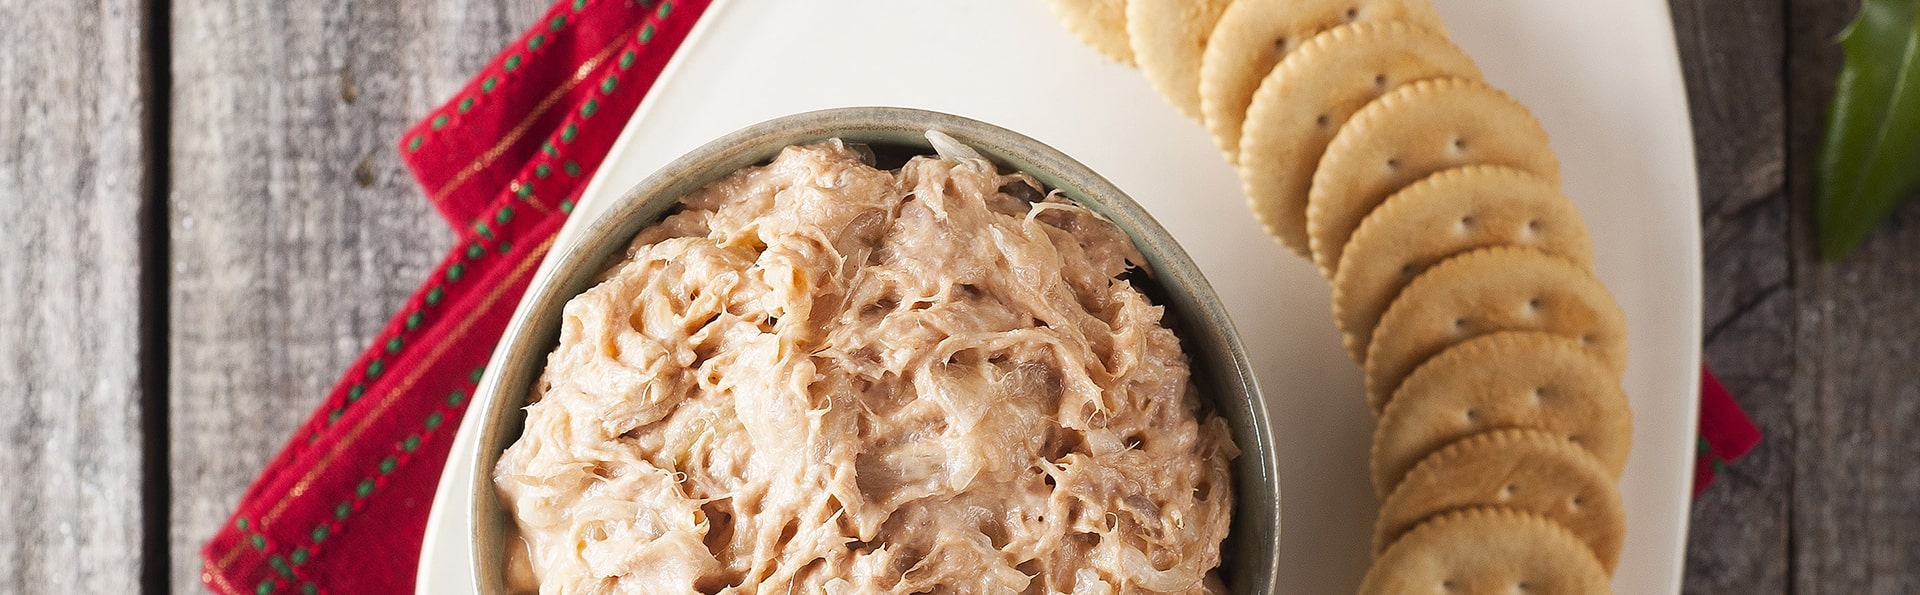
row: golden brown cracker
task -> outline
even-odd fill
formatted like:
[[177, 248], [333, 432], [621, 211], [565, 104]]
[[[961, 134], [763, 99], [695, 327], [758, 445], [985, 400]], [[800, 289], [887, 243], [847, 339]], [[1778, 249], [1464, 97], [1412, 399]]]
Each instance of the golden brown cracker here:
[[1124, 65], [1134, 65], [1135, 59], [1129, 42], [1125, 8], [1129, 0], [1049, 0], [1052, 10], [1068, 30], [1084, 43], [1099, 53]]
[[1307, 222], [1310, 250], [1325, 276], [1333, 278], [1348, 239], [1367, 214], [1394, 192], [1440, 170], [1477, 163], [1505, 165], [1528, 171], [1558, 185], [1559, 169], [1544, 129], [1522, 105], [1496, 89], [1474, 80], [1452, 77], [1419, 81], [1396, 88], [1362, 108], [1340, 128], [1322, 156], [1309, 188]]
[[1221, 16], [1209, 39], [1199, 75], [1199, 99], [1204, 122], [1230, 160], [1237, 151], [1242, 120], [1259, 84], [1286, 55], [1319, 33], [1346, 23], [1400, 21], [1437, 32], [1444, 32], [1442, 21], [1428, 0], [1236, 0]]
[[1567, 259], [1584, 268], [1590, 268], [1592, 256], [1589, 236], [1577, 210], [1554, 184], [1524, 171], [1498, 165], [1474, 165], [1437, 172], [1392, 195], [1364, 219], [1348, 241], [1334, 279], [1334, 317], [1356, 362], [1363, 358], [1375, 324], [1404, 285], [1434, 263], [1459, 253], [1486, 246], [1511, 245], [1532, 247]]
[[1140, 70], [1151, 86], [1182, 113], [1197, 120], [1201, 118], [1199, 87], [1199, 74], [1204, 51], [1215, 25], [1232, 0], [1126, 0], [1127, 31], [1134, 57]]
[[1627, 351], [1624, 316], [1612, 297], [1591, 273], [1570, 261], [1529, 248], [1504, 246], [1481, 249], [1450, 258], [1420, 274], [1400, 292], [1376, 326], [1363, 367], [1369, 402], [1380, 413], [1403, 380], [1415, 368], [1449, 346], [1476, 336], [1504, 330], [1537, 330], [1574, 339], [1605, 366], [1612, 377], [1618, 378], [1624, 369]]
[[1481, 432], [1506, 428], [1535, 429], [1563, 437], [1589, 451], [1615, 480], [1622, 474], [1631, 447], [1632, 423], [1627, 398], [1618, 379], [1574, 340], [1537, 331], [1508, 331], [1479, 336], [1454, 345], [1415, 369], [1388, 402], [1373, 435], [1371, 462], [1375, 492], [1384, 498], [1421, 459], [1451, 443]]
[[1506, 429], [1477, 434], [1454, 443], [1426, 457], [1396, 486], [1381, 508], [1374, 539], [1374, 553], [1379, 554], [1409, 530], [1430, 517], [1456, 510], [1488, 506], [1499, 506], [1538, 514], [1564, 527], [1586, 544], [1608, 573], [1616, 566], [1624, 540], [1625, 524], [1619, 495], [1612, 477], [1591, 454], [1562, 436], [1531, 429]]
[[1443, 593], [1449, 595], [1509, 595], [1515, 593], [1549, 593], [1557, 595], [1605, 595], [1611, 592], [1607, 572], [1584, 544], [1566, 529], [1536, 514], [1501, 508], [1478, 508], [1447, 513], [1422, 523], [1377, 557], [1358, 591], [1359, 595], [1404, 595], [1414, 593]]
[[1302, 256], [1310, 256], [1306, 226], [1306, 209], [1311, 178], [1327, 145], [1351, 115], [1388, 90], [1413, 81], [1445, 76], [1479, 79], [1480, 74], [1470, 58], [1442, 35], [1405, 22], [1367, 22], [1343, 25], [1314, 36], [1286, 56], [1261, 81], [1246, 110], [1245, 122], [1237, 129], [1227, 126], [1214, 133], [1223, 146], [1237, 146], [1238, 167], [1249, 202], [1258, 220], [1286, 246]]

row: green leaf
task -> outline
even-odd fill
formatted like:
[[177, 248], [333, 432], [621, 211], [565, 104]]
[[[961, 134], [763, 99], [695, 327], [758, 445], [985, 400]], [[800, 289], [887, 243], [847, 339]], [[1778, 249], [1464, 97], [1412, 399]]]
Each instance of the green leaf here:
[[1829, 262], [1842, 258], [1858, 247], [1871, 231], [1897, 207], [1901, 200], [1920, 188], [1920, 18], [1920, 0], [1864, 0], [1859, 17], [1840, 35], [1846, 58], [1838, 78], [1820, 163], [1820, 185], [1815, 216], [1820, 255]]

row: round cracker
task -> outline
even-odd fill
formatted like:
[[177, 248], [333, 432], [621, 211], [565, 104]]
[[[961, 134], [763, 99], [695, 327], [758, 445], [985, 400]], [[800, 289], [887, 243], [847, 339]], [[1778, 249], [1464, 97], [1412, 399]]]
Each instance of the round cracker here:
[[[1286, 246], [1301, 256], [1310, 256], [1306, 224], [1306, 211], [1310, 181], [1322, 155], [1334, 135], [1352, 114], [1390, 89], [1414, 81], [1444, 76], [1456, 76], [1478, 79], [1480, 74], [1470, 58], [1443, 36], [1402, 22], [1363, 22], [1340, 26], [1315, 36], [1287, 55], [1259, 84], [1238, 133], [1238, 164], [1243, 186], [1256, 218]], [[1236, 142], [1215, 133], [1222, 143]]]
[[1182, 113], [1197, 120], [1201, 118], [1199, 86], [1199, 75], [1204, 51], [1215, 25], [1232, 0], [1126, 0], [1126, 26], [1135, 59], [1140, 70], [1151, 86]]
[[1627, 399], [1619, 380], [1572, 339], [1533, 331], [1511, 331], [1483, 335], [1454, 345], [1420, 366], [1402, 384], [1385, 407], [1373, 436], [1370, 462], [1376, 494], [1384, 498], [1416, 464], [1431, 453], [1474, 434], [1501, 428], [1535, 429], [1561, 436], [1587, 450], [1615, 480], [1623, 472], [1631, 447], [1632, 423]]
[[1524, 171], [1497, 165], [1475, 165], [1438, 172], [1395, 193], [1365, 217], [1348, 241], [1334, 279], [1333, 313], [1351, 356], [1357, 361], [1362, 360], [1375, 325], [1404, 285], [1428, 267], [1448, 257], [1477, 248], [1500, 245], [1528, 246], [1568, 259], [1584, 269], [1591, 267], [1592, 254], [1589, 236], [1576, 208], [1555, 185]]
[[1427, 457], [1396, 487], [1381, 508], [1373, 542], [1376, 555], [1427, 518], [1450, 511], [1483, 506], [1499, 506], [1538, 514], [1566, 528], [1587, 545], [1609, 574], [1617, 563], [1625, 534], [1624, 512], [1613, 479], [1587, 451], [1562, 437], [1537, 430], [1511, 429], [1482, 433], [1459, 441]]
[[1259, 84], [1287, 54], [1321, 32], [1351, 22], [1401, 21], [1437, 32], [1445, 30], [1440, 17], [1428, 0], [1237, 0], [1222, 14], [1209, 39], [1200, 68], [1198, 93], [1203, 120], [1230, 162], [1235, 160], [1243, 118]]
[[1445, 260], [1418, 276], [1401, 291], [1375, 329], [1363, 367], [1369, 402], [1378, 413], [1406, 376], [1418, 366], [1451, 345], [1479, 335], [1505, 330], [1537, 330], [1575, 339], [1617, 379], [1624, 372], [1627, 351], [1624, 316], [1610, 294], [1591, 273], [1565, 259], [1525, 247], [1500, 246], [1477, 250]]
[[1122, 64], [1132, 66], [1135, 60], [1128, 36], [1126, 13], [1127, 0], [1049, 0], [1052, 10], [1068, 30], [1083, 43], [1105, 56]]
[[1480, 508], [1452, 512], [1433, 518], [1406, 534], [1375, 561], [1358, 591], [1359, 595], [1402, 595], [1412, 593], [1446, 593], [1450, 595], [1507, 595], [1513, 593], [1549, 593], [1557, 595], [1605, 595], [1611, 592], [1607, 573], [1591, 551], [1573, 533], [1536, 514], [1501, 508]]
[[1452, 77], [1420, 81], [1396, 88], [1359, 110], [1336, 134], [1318, 164], [1309, 189], [1307, 219], [1310, 250], [1325, 276], [1333, 278], [1346, 242], [1365, 216], [1393, 192], [1440, 170], [1476, 163], [1505, 165], [1528, 171], [1558, 185], [1560, 171], [1544, 129], [1525, 107], [1498, 90], [1474, 80]]

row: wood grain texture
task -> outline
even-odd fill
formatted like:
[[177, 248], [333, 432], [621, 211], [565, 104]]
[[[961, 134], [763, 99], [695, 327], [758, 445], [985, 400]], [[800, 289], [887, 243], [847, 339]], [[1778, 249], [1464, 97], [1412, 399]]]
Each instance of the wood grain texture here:
[[1839, 263], [1821, 263], [1812, 250], [1812, 212], [1819, 144], [1841, 52], [1832, 40], [1858, 10], [1858, 0], [1790, 0], [1768, 5], [1730, 0], [1674, 0], [1673, 6], [1689, 77], [1701, 171], [1706, 271], [1706, 357], [1766, 433], [1767, 440], [1702, 497], [1694, 507], [1687, 584], [1689, 593], [1920, 593], [1920, 429], [1920, 365], [1920, 226], [1920, 202], [1909, 202], [1854, 255]]
[[1704, 337], [1705, 359], [1769, 437], [1694, 503], [1684, 591], [1691, 593], [1784, 593], [1790, 572], [1790, 509], [1787, 494], [1792, 484], [1792, 403], [1788, 385], [1793, 367], [1791, 261], [1788, 230], [1790, 206], [1786, 190], [1786, 147], [1785, 12], [1783, 3], [1763, 4], [1742, 0], [1673, 0], [1671, 6], [1690, 97], [1700, 184], [1703, 251], [1705, 255]]
[[0, 419], [0, 569], [0, 593], [131, 593], [140, 588], [143, 520], [141, 417], [143, 364], [140, 349], [142, 290], [141, 264], [148, 141], [145, 131], [145, 3], [138, 0], [62, 3], [0, 0], [0, 120], [0, 243], [0, 401], [8, 410]]
[[201, 592], [198, 548], [232, 510], [240, 494], [345, 368], [450, 246], [452, 235], [424, 199], [393, 148], [399, 133], [454, 92], [547, 6], [547, 2], [494, 0], [482, 2], [341, 0], [283, 3], [207, 0], [177, 0], [172, 4], [171, 227], [172, 238], [170, 419], [172, 491], [171, 559], [174, 591]]
[[1843, 54], [1831, 41], [1857, 10], [1857, 0], [1789, 0], [1788, 5], [1788, 165], [1788, 189], [1796, 217], [1791, 231], [1797, 297], [1794, 432], [1794, 591], [1800, 593], [1920, 593], [1920, 364], [1920, 202], [1909, 201], [1854, 254], [1839, 263], [1821, 263], [1813, 253], [1811, 210], [1816, 190], [1815, 165], [1834, 78]]

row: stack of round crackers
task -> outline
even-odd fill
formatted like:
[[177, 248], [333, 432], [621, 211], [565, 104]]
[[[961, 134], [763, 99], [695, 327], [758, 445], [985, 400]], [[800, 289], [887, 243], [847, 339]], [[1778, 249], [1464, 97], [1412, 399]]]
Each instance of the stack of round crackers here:
[[1622, 312], [1591, 271], [1592, 247], [1580, 214], [1559, 188], [1559, 165], [1542, 126], [1524, 106], [1484, 82], [1474, 62], [1453, 44], [1429, 0], [1052, 0], [1057, 14], [1085, 41], [1116, 60], [1136, 66], [1172, 105], [1207, 125], [1226, 159], [1237, 166], [1254, 215], [1284, 246], [1313, 261], [1333, 286], [1334, 317], [1350, 355], [1364, 367], [1367, 402], [1376, 416], [1370, 471], [1382, 505], [1373, 541], [1375, 560], [1361, 593], [1605, 593], [1624, 540], [1624, 517], [1616, 484], [1625, 464], [1633, 432], [1621, 379], [1627, 356]]

